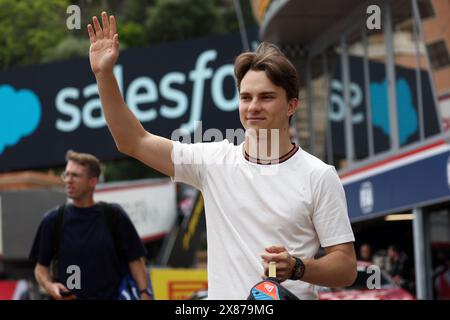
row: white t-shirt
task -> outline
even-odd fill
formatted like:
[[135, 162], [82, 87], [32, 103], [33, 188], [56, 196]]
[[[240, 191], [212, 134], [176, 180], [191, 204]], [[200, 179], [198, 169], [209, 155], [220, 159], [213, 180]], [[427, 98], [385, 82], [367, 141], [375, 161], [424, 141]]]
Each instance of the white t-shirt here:
[[[245, 299], [249, 296], [251, 287], [261, 280], [264, 272], [260, 255], [267, 246], [280, 245], [285, 246], [291, 255], [304, 259], [313, 258], [321, 245], [325, 247], [347, 242], [355, 241], [348, 216], [344, 190], [335, 169], [299, 148], [290, 158], [278, 164], [263, 165], [247, 160], [244, 156], [243, 143], [237, 147], [225, 140], [221, 142], [186, 144], [173, 141], [174, 180], [192, 185], [202, 192], [204, 200], [207, 229], [208, 277], [208, 299]], [[287, 280], [281, 284], [302, 299], [318, 299], [313, 285], [300, 281]]]

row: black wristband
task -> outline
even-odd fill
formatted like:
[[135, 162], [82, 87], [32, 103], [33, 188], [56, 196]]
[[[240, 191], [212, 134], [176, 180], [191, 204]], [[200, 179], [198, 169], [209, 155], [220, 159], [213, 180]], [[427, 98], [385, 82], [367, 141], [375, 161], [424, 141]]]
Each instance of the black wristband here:
[[294, 257], [293, 257], [295, 260], [295, 264], [290, 279], [293, 280], [299, 280], [303, 277], [305, 270], [305, 266], [303, 262], [300, 258]]
[[152, 291], [148, 288], [146, 288], [141, 290], [140, 289], [140, 293], [141, 295], [145, 293], [146, 294], [151, 297], [153, 296], [153, 295]]

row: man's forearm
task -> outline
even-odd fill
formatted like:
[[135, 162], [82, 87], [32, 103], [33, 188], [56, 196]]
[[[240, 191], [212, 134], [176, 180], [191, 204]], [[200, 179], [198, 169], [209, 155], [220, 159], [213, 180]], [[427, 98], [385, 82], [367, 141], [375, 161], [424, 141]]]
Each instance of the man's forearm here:
[[53, 280], [50, 274], [49, 268], [39, 264], [37, 264], [34, 271], [35, 277], [37, 281], [41, 287], [48, 291], [48, 285], [52, 283], [54, 281]]
[[130, 262], [129, 263], [129, 267], [133, 278], [137, 284], [140, 291], [141, 290], [148, 288], [147, 272], [143, 257]]
[[101, 102], [105, 118], [119, 151], [128, 154], [133, 151], [133, 144], [140, 140], [138, 138], [147, 134], [147, 133], [138, 120], [127, 106], [120, 92], [116, 78], [112, 72], [109, 72], [105, 74], [96, 74], [96, 78]]
[[354, 281], [356, 277], [356, 265], [355, 260], [344, 252], [336, 251], [328, 254], [318, 259], [314, 259], [304, 260], [305, 268], [305, 272], [301, 280], [310, 283], [327, 287], [343, 287], [351, 285]]

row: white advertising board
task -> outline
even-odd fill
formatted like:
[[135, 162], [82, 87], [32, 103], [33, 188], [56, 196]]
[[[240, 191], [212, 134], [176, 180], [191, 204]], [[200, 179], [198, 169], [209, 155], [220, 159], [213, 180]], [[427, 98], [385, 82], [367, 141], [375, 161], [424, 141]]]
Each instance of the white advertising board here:
[[177, 214], [176, 203], [176, 185], [169, 179], [163, 179], [159, 180], [140, 180], [136, 182], [117, 183], [107, 184], [99, 184], [94, 195], [95, 201], [102, 201], [120, 204], [125, 210], [131, 219], [139, 235], [143, 241], [151, 241], [162, 237], [170, 231], [176, 219]]

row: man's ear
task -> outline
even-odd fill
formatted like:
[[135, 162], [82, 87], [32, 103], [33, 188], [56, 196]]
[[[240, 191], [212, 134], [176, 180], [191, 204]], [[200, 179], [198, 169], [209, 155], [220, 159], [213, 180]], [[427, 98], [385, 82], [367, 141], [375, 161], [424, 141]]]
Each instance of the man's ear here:
[[298, 107], [299, 102], [297, 98], [293, 98], [289, 100], [288, 105], [288, 111], [287, 115], [289, 116], [293, 115]]
[[98, 177], [91, 177], [90, 179], [89, 177], [89, 182], [88, 182], [91, 187], [95, 187], [98, 183], [99, 179]]

